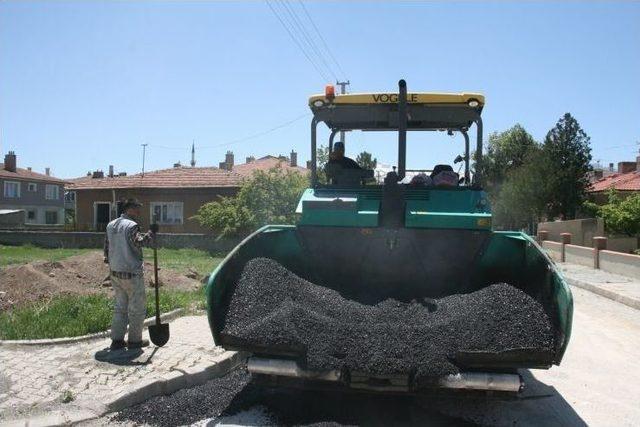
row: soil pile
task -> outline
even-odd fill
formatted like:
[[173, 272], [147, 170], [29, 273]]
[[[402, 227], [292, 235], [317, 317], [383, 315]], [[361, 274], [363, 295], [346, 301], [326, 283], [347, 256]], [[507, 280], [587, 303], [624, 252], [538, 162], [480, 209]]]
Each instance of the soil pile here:
[[266, 258], [256, 258], [247, 263], [231, 299], [222, 336], [233, 344], [254, 347], [273, 347], [298, 353], [310, 370], [347, 369], [379, 375], [415, 373], [417, 379], [457, 373], [459, 368], [453, 363], [457, 351], [500, 351], [525, 348], [543, 352], [553, 352], [554, 343], [552, 326], [541, 304], [520, 290], [506, 283], [495, 284], [469, 294], [453, 295], [437, 300], [428, 299], [406, 303], [389, 299], [375, 305], [367, 305], [343, 298], [337, 291], [305, 281], [274, 261]]
[[[58, 295], [85, 295], [99, 293], [111, 294], [111, 287], [108, 265], [103, 262], [102, 252], [96, 251], [85, 254], [70, 257], [60, 261], [52, 262], [42, 261], [19, 265], [12, 265], [0, 270], [0, 311], [4, 311], [12, 308], [39, 301], [46, 300]], [[174, 289], [190, 290], [197, 289], [201, 286], [199, 281], [186, 275], [167, 269], [159, 269], [159, 285]], [[144, 261], [144, 273], [145, 281], [149, 286], [153, 286], [153, 262]]]

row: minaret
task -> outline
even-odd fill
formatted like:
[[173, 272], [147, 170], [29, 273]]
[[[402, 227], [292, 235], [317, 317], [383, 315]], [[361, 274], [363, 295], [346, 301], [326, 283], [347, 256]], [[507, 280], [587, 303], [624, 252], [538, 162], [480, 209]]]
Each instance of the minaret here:
[[191, 156], [191, 167], [195, 167], [196, 162], [195, 161], [195, 144], [193, 141], [192, 145]]

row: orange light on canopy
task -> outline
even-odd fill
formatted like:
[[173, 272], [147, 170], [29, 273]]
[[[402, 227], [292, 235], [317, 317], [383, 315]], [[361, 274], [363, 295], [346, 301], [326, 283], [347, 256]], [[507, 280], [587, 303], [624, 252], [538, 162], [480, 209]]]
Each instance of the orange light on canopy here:
[[329, 84], [325, 86], [325, 97], [330, 100], [334, 99], [335, 97], [335, 88], [333, 85]]

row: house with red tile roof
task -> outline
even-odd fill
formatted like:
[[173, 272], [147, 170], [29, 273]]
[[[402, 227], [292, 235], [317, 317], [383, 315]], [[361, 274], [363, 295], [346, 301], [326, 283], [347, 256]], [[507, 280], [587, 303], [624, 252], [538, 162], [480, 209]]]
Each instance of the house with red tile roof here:
[[221, 196], [232, 196], [237, 192], [243, 181], [258, 170], [268, 170], [274, 167], [278, 167], [298, 173], [308, 173], [307, 169], [297, 166], [297, 153], [292, 152], [290, 158], [284, 157], [267, 156], [257, 159], [248, 157], [246, 163], [235, 166], [233, 152], [227, 152], [225, 159], [218, 167], [192, 167], [183, 166], [178, 163], [172, 168], [151, 171], [133, 175], [116, 174], [111, 165], [107, 175], [100, 171], [90, 172], [86, 176], [70, 180], [67, 189], [75, 198], [76, 230], [103, 230], [108, 222], [121, 214], [123, 201], [129, 198], [135, 198], [143, 203], [141, 225], [145, 229], [155, 218], [164, 233], [200, 233], [208, 231], [191, 218], [203, 204], [216, 200]]
[[24, 223], [30, 225], [39, 225], [60, 226], [64, 225], [64, 180], [51, 176], [49, 168], [43, 174], [32, 171], [31, 168], [21, 168], [17, 166], [17, 156], [13, 151], [9, 151], [4, 158], [4, 163], [0, 163], [0, 210], [19, 210], [24, 212]]
[[607, 202], [608, 198], [607, 194], [610, 189], [614, 189], [622, 198], [640, 192], [640, 155], [635, 162], [622, 162], [618, 163], [618, 172], [601, 178], [594, 181], [588, 191], [590, 199], [599, 204], [603, 204]]

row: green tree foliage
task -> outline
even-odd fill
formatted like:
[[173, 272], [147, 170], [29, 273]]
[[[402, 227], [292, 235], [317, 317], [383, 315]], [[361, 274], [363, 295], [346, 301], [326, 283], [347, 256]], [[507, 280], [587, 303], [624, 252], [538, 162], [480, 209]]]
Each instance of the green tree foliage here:
[[640, 234], [640, 194], [635, 194], [625, 198], [620, 197], [613, 189], [608, 192], [608, 202], [600, 206], [592, 202], [588, 201], [584, 203], [584, 209], [595, 215], [604, 219], [606, 230], [611, 233], [618, 234], [624, 234], [630, 236], [636, 236]]
[[504, 132], [495, 132], [489, 135], [486, 152], [483, 157], [482, 168], [483, 183], [485, 188], [493, 198], [499, 194], [501, 188], [509, 173], [515, 170], [524, 164], [531, 151], [537, 149], [538, 145], [531, 135], [519, 124], [516, 125]]
[[494, 132], [488, 137], [487, 149], [482, 162], [483, 183], [491, 201], [494, 215], [494, 224], [498, 227], [504, 229], [510, 229], [531, 228], [538, 220], [544, 211], [544, 162], [540, 162], [541, 147], [521, 125], [517, 124], [504, 132]]
[[329, 146], [320, 145], [316, 150], [317, 166], [317, 179], [320, 184], [328, 184], [328, 179], [325, 172], [325, 167], [329, 160]]
[[356, 161], [361, 168], [368, 170], [374, 170], [377, 166], [377, 158], [372, 158], [372, 154], [366, 151], [362, 151], [356, 158]]
[[244, 181], [237, 195], [233, 197], [221, 197], [217, 200], [201, 206], [194, 218], [202, 225], [211, 229], [221, 237], [235, 237], [244, 236], [265, 224], [293, 224], [295, 220], [295, 208], [302, 193], [308, 185], [308, 177], [299, 173], [285, 170], [280, 167], [276, 167], [266, 171], [255, 171], [251, 178]]
[[543, 154], [545, 161], [549, 163], [553, 172], [548, 176], [549, 191], [552, 196], [549, 201], [548, 208], [549, 217], [562, 217], [562, 219], [573, 219], [586, 198], [586, 191], [589, 185], [587, 174], [591, 169], [590, 163], [592, 158], [589, 137], [583, 130], [575, 118], [566, 112], [563, 117], [558, 121], [554, 128], [547, 133], [543, 145]]
[[515, 169], [510, 170], [501, 186], [493, 204], [494, 223], [504, 229], [525, 229], [533, 233], [537, 223], [545, 216], [549, 195], [549, 191], [547, 183], [547, 176], [549, 172], [549, 163], [545, 162], [539, 146], [531, 148], [522, 165]]

